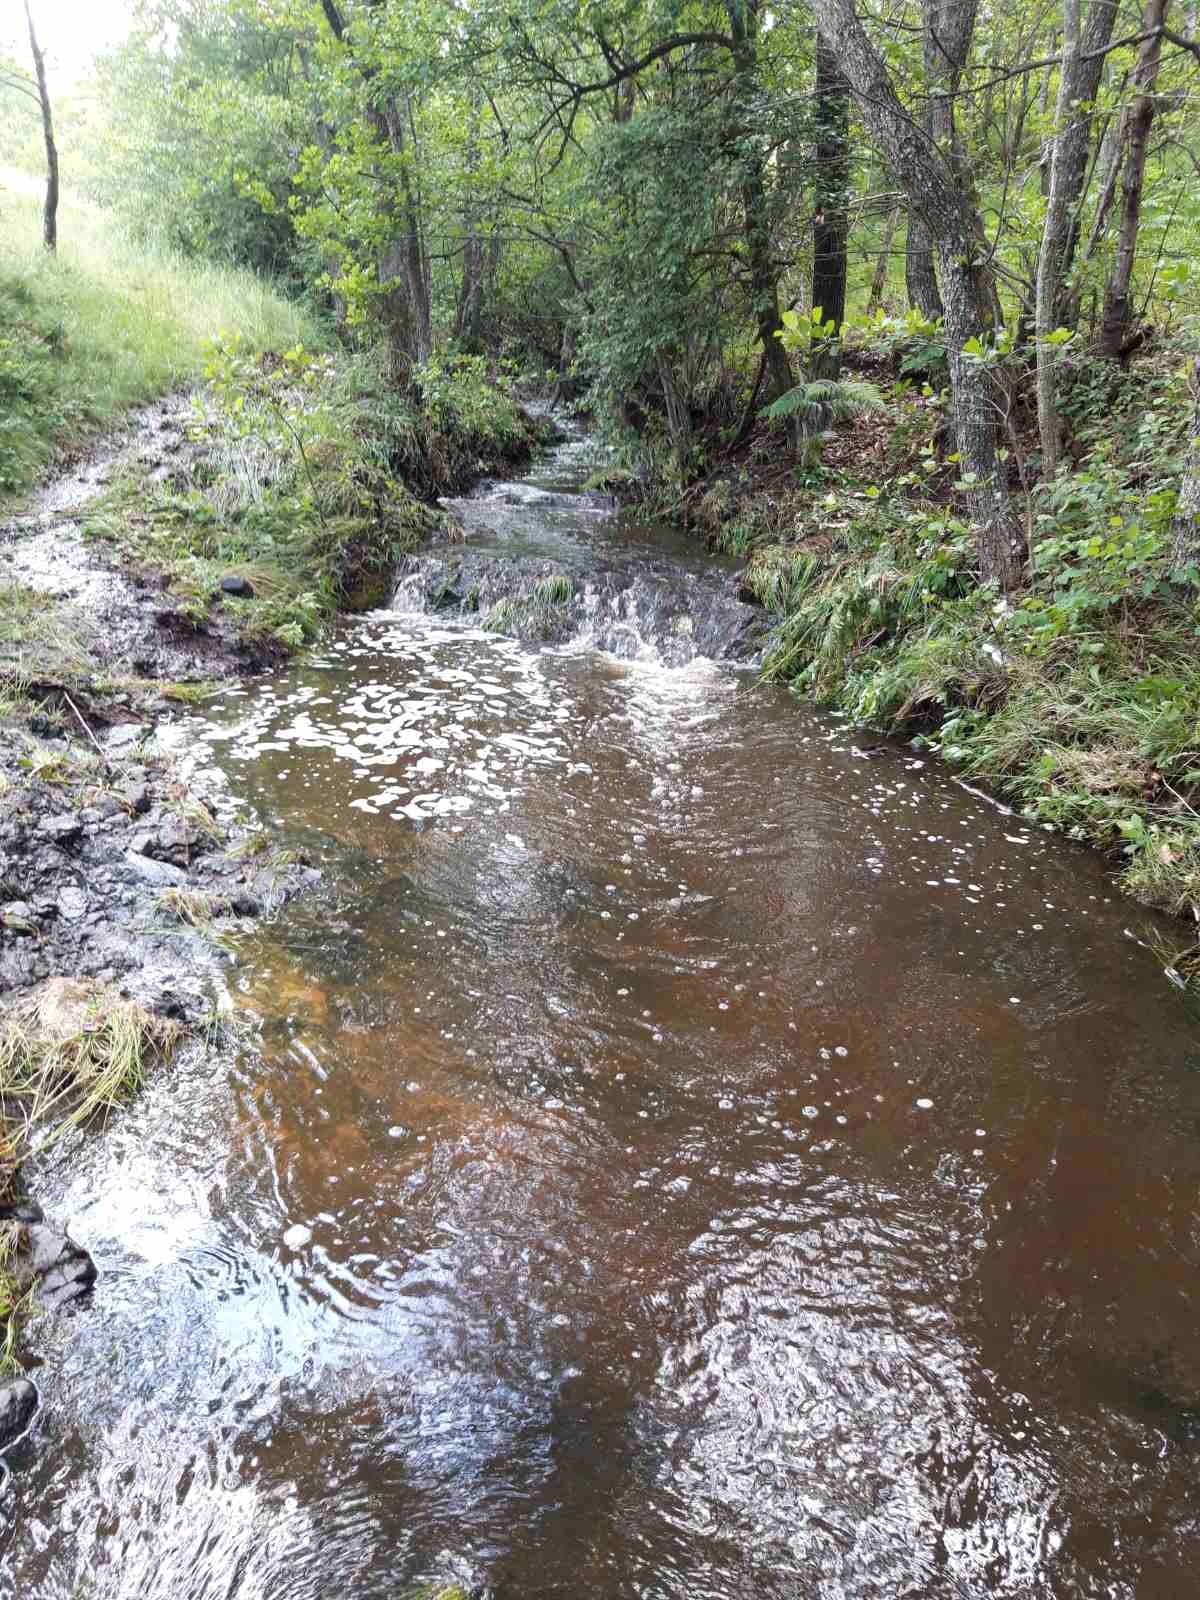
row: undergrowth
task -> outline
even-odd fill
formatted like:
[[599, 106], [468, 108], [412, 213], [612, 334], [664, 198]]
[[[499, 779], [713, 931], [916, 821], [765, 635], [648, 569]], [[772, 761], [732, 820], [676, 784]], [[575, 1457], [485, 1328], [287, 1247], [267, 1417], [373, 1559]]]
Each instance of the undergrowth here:
[[[435, 534], [454, 532], [449, 518], [421, 497], [459, 488], [490, 464], [528, 450], [536, 433], [509, 393], [488, 386], [474, 363], [426, 368], [427, 389], [419, 401], [390, 389], [377, 363], [365, 355], [343, 352], [336, 357], [298, 344], [282, 353], [259, 354], [240, 337], [230, 336], [212, 345], [186, 451], [165, 482], [149, 481], [134, 468], [96, 501], [84, 532], [117, 544], [128, 559], [147, 563], [168, 576], [180, 615], [201, 629], [219, 604], [244, 635], [293, 650], [312, 638], [333, 611], [361, 612], [385, 604], [401, 557]], [[242, 593], [230, 597], [221, 586], [226, 579], [242, 580]]]
[[[831, 473], [787, 511], [714, 484], [706, 490], [719, 548], [748, 556], [747, 583], [778, 620], [764, 672], [868, 725], [922, 740], [968, 777], [1018, 805], [1026, 816], [1106, 849], [1119, 860], [1121, 887], [1142, 902], [1200, 920], [1200, 605], [1193, 580], [1169, 575], [1169, 529], [1190, 410], [1181, 378], [1165, 365], [1129, 378], [1108, 367], [1068, 391], [1079, 458], [1072, 473], [1030, 492], [1033, 567], [1027, 587], [1009, 602], [977, 583], [970, 530], [932, 489], [937, 469], [927, 440], [914, 431], [901, 460]], [[893, 418], [904, 421], [903, 395], [893, 397]]]

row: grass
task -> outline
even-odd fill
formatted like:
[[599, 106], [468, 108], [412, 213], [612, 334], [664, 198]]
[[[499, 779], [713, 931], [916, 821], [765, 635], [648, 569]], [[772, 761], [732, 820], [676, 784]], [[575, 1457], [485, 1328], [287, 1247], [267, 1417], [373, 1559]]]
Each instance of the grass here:
[[33, 1293], [32, 1287], [24, 1288], [16, 1273], [17, 1225], [12, 1223], [0, 1223], [0, 1376], [16, 1375], [22, 1370], [17, 1358], [20, 1329], [31, 1308]]
[[233, 329], [254, 349], [287, 349], [299, 342], [320, 343], [320, 333], [306, 313], [249, 272], [185, 259], [174, 253], [134, 243], [107, 214], [65, 199], [60, 211], [58, 254], [48, 257], [40, 243], [40, 207], [34, 198], [0, 191], [0, 499], [26, 491], [54, 460], [77, 451], [89, 436], [114, 423], [129, 408], [199, 379], [213, 338]]
[[[412, 449], [412, 421], [402, 402], [384, 392], [372, 361], [345, 353], [336, 360], [300, 347], [262, 359], [239, 337], [210, 348], [204, 402], [198, 406], [190, 443], [168, 483], [151, 482], [132, 468], [95, 501], [83, 528], [88, 537], [107, 540], [128, 560], [151, 566], [167, 576], [177, 612], [199, 631], [219, 615], [225, 626], [260, 644], [294, 650], [313, 637], [332, 612], [370, 610], [390, 599], [392, 575], [402, 555], [445, 526], [444, 514], [418, 500], [392, 467]], [[220, 583], [229, 577], [244, 579], [252, 595], [226, 596]]]
[[202, 931], [210, 928], [216, 915], [211, 897], [202, 891], [179, 887], [169, 887], [159, 893], [158, 902], [162, 909], [181, 923]]
[[[1027, 817], [1099, 847], [1113, 859], [1121, 889], [1142, 903], [1200, 922], [1200, 609], [1194, 580], [1170, 573], [1170, 518], [1191, 414], [1178, 362], [1169, 352], [1150, 370], [1111, 374], [1073, 418], [1077, 456], [1073, 470], [1032, 495], [1034, 566], [1028, 586], [1008, 603], [977, 582], [972, 532], [954, 513], [927, 436], [912, 423], [910, 399], [893, 396], [890, 431], [876, 428], [857, 450], [849, 439], [815, 484], [798, 492], [767, 471], [757, 492], [753, 467], [707, 486], [697, 501], [710, 541], [729, 553], [749, 553], [746, 582], [777, 621], [763, 671], [809, 698], [840, 708], [861, 723], [923, 742], [969, 779], [1017, 806]], [[1188, 958], [1175, 966], [1200, 980], [1200, 960]]]
[[[26, 1158], [46, 1153], [70, 1131], [104, 1119], [114, 1109], [127, 1103], [140, 1087], [152, 1064], [168, 1054], [183, 1034], [179, 1025], [152, 1013], [114, 989], [90, 980], [58, 979], [10, 1007], [0, 1023], [0, 1195], [8, 1199], [15, 1191], [18, 1168]], [[0, 1374], [15, 1368], [21, 1326], [31, 1307], [33, 1287], [23, 1288], [15, 1270], [16, 1228], [0, 1223]]]
[[61, 980], [12, 1006], [0, 1028], [0, 1113], [12, 1169], [29, 1155], [44, 1153], [73, 1128], [82, 1127], [126, 1104], [142, 1083], [150, 1064], [169, 1052], [181, 1036], [181, 1028], [111, 989], [87, 980]]
[[574, 581], [565, 574], [555, 574], [539, 580], [526, 595], [502, 598], [490, 607], [482, 623], [484, 629], [492, 632], [512, 634], [529, 639], [551, 639], [561, 632], [567, 621], [566, 609], [575, 593]]
[[1164, 584], [1154, 603], [1099, 604], [1065, 631], [1042, 638], [1028, 623], [1040, 612], [999, 609], [994, 593], [974, 587], [963, 548], [948, 557], [948, 548], [886, 540], [870, 550], [836, 549], [816, 555], [767, 549], [750, 565], [750, 581], [762, 600], [781, 617], [764, 670], [815, 700], [844, 709], [859, 722], [924, 741], [969, 778], [1016, 804], [1029, 817], [1099, 846], [1121, 862], [1120, 884], [1136, 900], [1200, 920], [1200, 672], [1195, 657], [1195, 608]]
[[64, 620], [62, 608], [54, 598], [16, 582], [0, 583], [0, 696], [11, 691], [13, 698], [23, 698], [20, 683], [34, 677], [72, 683], [86, 672], [89, 658], [86, 644], [79, 627]]

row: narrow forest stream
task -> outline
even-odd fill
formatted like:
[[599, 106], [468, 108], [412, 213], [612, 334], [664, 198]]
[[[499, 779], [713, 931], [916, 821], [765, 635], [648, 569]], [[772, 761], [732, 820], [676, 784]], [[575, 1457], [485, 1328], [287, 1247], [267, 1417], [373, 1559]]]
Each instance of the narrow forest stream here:
[[[237, 1052], [182, 1060], [85, 1152], [47, 1205], [89, 1245], [103, 1271], [94, 1309], [52, 1330], [54, 1389], [37, 1451], [21, 1446], [5, 1565], [20, 1596], [248, 1600], [403, 1597], [416, 1579], [457, 1576], [506, 1600], [852, 1600], [994, 1596], [1182, 1600], [1200, 1568], [1200, 1046], [1179, 998], [1153, 981], [1098, 861], [966, 791], [940, 768], [799, 704], [737, 664], [754, 632], [733, 573], [573, 492], [587, 474], [586, 447], [569, 440], [519, 485], [490, 485], [466, 507], [467, 546], [421, 556], [402, 580], [395, 609], [351, 624], [286, 676], [225, 696], [195, 732], [241, 791], [322, 862], [325, 888], [240, 945], [231, 981], [248, 1036]], [[555, 643], [528, 646], [426, 603], [542, 571], [549, 561], [577, 584]]]

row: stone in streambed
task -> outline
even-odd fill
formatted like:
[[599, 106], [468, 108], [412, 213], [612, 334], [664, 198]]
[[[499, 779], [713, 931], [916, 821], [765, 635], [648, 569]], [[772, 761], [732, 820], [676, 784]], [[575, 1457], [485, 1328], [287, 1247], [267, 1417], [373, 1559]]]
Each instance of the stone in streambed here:
[[27, 1435], [40, 1408], [40, 1396], [36, 1385], [23, 1377], [0, 1387], [0, 1454], [4, 1453]]
[[32, 934], [36, 932], [34, 908], [26, 901], [12, 901], [0, 907], [0, 924], [14, 932]]
[[150, 798], [145, 784], [137, 781], [128, 781], [120, 791], [120, 799], [131, 814], [139, 816], [145, 815], [150, 809]]
[[105, 747], [108, 752], [114, 754], [131, 752], [146, 736], [148, 731], [142, 723], [124, 723], [113, 727], [109, 732], [105, 740]]
[[97, 1276], [97, 1270], [91, 1257], [57, 1224], [51, 1222], [27, 1223], [23, 1228], [17, 1263], [16, 1275], [23, 1288], [33, 1285], [40, 1301], [50, 1309], [60, 1309], [85, 1295], [92, 1286]]
[[66, 921], [77, 921], [85, 915], [88, 903], [86, 894], [78, 887], [66, 886], [59, 890], [57, 898], [57, 909], [60, 916]]

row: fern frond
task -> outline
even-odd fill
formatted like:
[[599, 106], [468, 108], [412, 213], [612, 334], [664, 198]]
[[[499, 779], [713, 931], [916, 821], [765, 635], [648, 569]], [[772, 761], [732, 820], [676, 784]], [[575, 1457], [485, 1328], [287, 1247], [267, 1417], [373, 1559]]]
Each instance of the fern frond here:
[[873, 384], [860, 380], [816, 380], [795, 386], [762, 411], [761, 416], [775, 422], [797, 417], [805, 433], [821, 431], [833, 423], [861, 413], [877, 413], [886, 409], [883, 397]]

